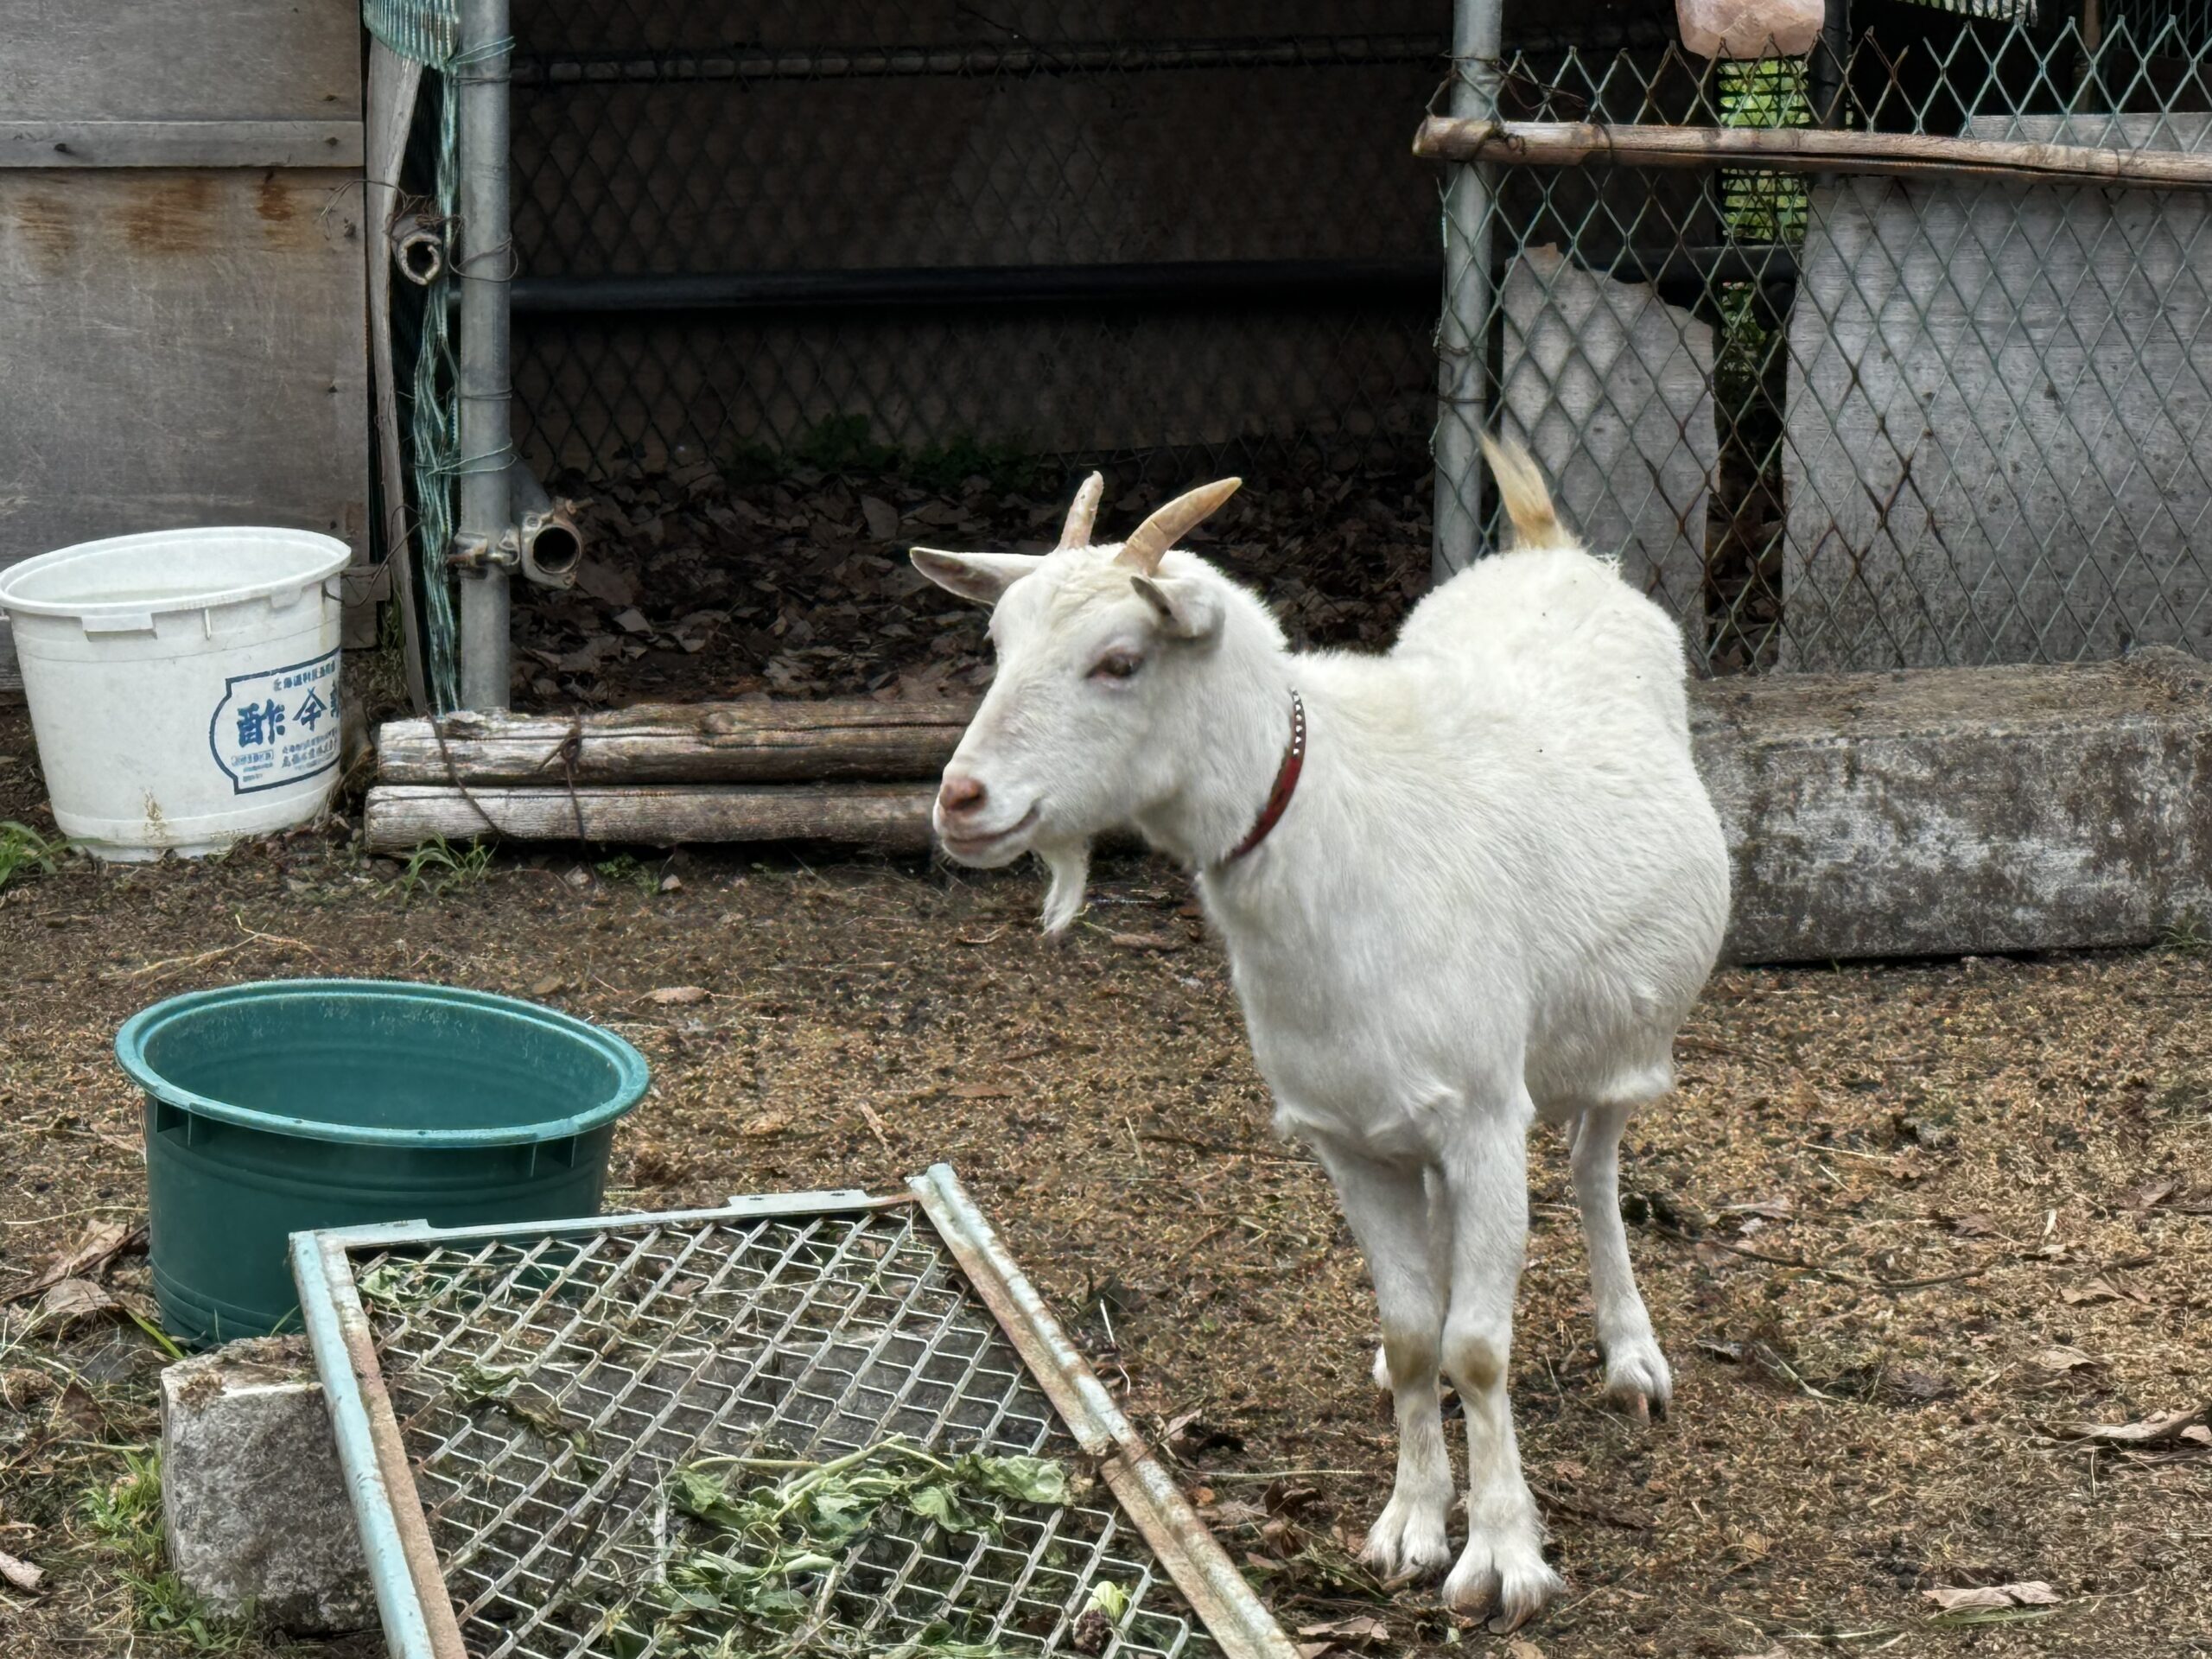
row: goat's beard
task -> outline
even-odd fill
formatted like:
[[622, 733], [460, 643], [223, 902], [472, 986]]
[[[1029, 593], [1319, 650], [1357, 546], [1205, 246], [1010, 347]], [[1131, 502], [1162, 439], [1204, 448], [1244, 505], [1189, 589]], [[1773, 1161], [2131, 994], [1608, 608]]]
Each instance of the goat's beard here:
[[1043, 931], [1049, 935], [1060, 934], [1071, 924], [1083, 907], [1086, 890], [1090, 850], [1088, 839], [1046, 844], [1033, 843], [1033, 849], [1046, 865], [1051, 878], [1041, 914]]

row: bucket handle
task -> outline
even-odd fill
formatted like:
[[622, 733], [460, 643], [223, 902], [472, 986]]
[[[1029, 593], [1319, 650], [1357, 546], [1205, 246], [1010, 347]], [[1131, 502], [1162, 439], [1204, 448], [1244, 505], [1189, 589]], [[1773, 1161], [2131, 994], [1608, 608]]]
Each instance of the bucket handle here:
[[151, 632], [156, 627], [155, 618], [150, 612], [114, 613], [86, 615], [80, 619], [81, 628], [86, 634]]
[[196, 1115], [149, 1096], [149, 1100], [152, 1116], [150, 1132], [156, 1137], [169, 1135], [181, 1128], [183, 1142], [188, 1147], [193, 1144]]
[[533, 1143], [531, 1147], [528, 1175], [534, 1175], [542, 1163], [568, 1169], [575, 1169], [582, 1141], [582, 1136], [571, 1135], [559, 1140]]

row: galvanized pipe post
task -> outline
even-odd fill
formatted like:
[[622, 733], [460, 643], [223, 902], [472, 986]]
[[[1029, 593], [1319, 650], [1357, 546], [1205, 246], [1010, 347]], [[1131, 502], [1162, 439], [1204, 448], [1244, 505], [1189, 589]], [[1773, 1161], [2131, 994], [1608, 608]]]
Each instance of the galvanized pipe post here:
[[[1438, 332], [1440, 406], [1434, 446], [1435, 466], [1432, 581], [1440, 584], [1472, 560], [1480, 546], [1483, 471], [1478, 442], [1486, 415], [1489, 327], [1492, 307], [1491, 254], [1495, 168], [1487, 162], [1456, 165], [1445, 188], [1443, 219], [1446, 294]], [[1450, 114], [1458, 117], [1494, 120], [1497, 111], [1503, 0], [1455, 0]]]
[[509, 0], [460, 0], [460, 44], [450, 90], [457, 99], [458, 159], [456, 280], [459, 290], [458, 391], [460, 467], [457, 531], [463, 549], [480, 550], [475, 563], [460, 575], [459, 674], [461, 705], [474, 710], [503, 709], [509, 704], [511, 654], [509, 569], [501, 559], [512, 518], [508, 467], [512, 457], [510, 289], [514, 264], [510, 215], [509, 88], [512, 48]]

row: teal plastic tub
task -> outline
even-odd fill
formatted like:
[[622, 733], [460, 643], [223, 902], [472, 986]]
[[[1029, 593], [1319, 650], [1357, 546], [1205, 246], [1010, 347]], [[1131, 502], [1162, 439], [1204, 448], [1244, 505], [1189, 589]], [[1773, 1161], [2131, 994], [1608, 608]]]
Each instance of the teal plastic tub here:
[[141, 1011], [121, 1027], [115, 1046], [122, 1068], [144, 1090], [151, 1266], [162, 1319], [172, 1335], [199, 1346], [297, 1326], [286, 1240], [296, 1231], [418, 1218], [445, 1226], [559, 1219], [598, 1214], [615, 1122], [642, 1099], [650, 1081], [644, 1057], [621, 1038], [558, 1012], [495, 995], [432, 985], [370, 981], [304, 980], [254, 983], [178, 996]]

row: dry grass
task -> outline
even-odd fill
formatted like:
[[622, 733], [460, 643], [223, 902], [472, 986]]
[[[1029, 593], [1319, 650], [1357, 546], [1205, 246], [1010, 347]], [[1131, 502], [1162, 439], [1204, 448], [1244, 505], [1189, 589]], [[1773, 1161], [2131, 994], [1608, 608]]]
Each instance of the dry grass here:
[[[2112, 1655], [2212, 1649], [2212, 1451], [2087, 1449], [2064, 1426], [2136, 1420], [2212, 1397], [2212, 960], [2180, 950], [2131, 957], [1721, 975], [1684, 1036], [1681, 1098], [1630, 1132], [1632, 1249], [1680, 1389], [1671, 1421], [1643, 1432], [1603, 1408], [1580, 1249], [1556, 1141], [1541, 1138], [1512, 1389], [1524, 1446], [1573, 1592], [1528, 1637], [1546, 1656], [1855, 1652]], [[1156, 866], [1113, 868], [1088, 926], [1063, 948], [1036, 938], [1031, 877], [970, 880], [898, 867], [683, 861], [681, 892], [653, 895], [632, 868], [508, 861], [402, 905], [399, 873], [306, 837], [201, 868], [32, 876], [0, 899], [0, 940], [11, 978], [0, 1084], [0, 1296], [99, 1216], [142, 1207], [136, 1104], [108, 1053], [115, 1025], [153, 997], [198, 985], [298, 972], [432, 976], [550, 999], [624, 1031], [653, 1061], [655, 1091], [617, 1140], [614, 1200], [647, 1207], [822, 1184], [884, 1188], [938, 1158], [955, 1164], [1141, 1422], [1154, 1427], [1195, 1410], [1176, 1450], [1287, 1623], [1317, 1624], [1374, 1605], [1338, 1563], [1387, 1490], [1389, 1427], [1364, 1378], [1373, 1322], [1359, 1267], [1319, 1170], [1274, 1141], [1219, 957]], [[48, 1377], [39, 1398], [0, 1409], [0, 1548], [50, 1569], [41, 1597], [0, 1592], [10, 1659], [161, 1650], [81, 1507], [149, 1434], [153, 1353], [124, 1325], [26, 1335], [15, 1318], [0, 1367]], [[2017, 1623], [1939, 1623], [1927, 1587], [2046, 1580], [2061, 1604]], [[1503, 1649], [1410, 1590], [1381, 1602], [1395, 1652]], [[0, 817], [30, 815], [22, 779], [0, 764]], [[663, 1007], [650, 991], [697, 984], [704, 1001]]]

